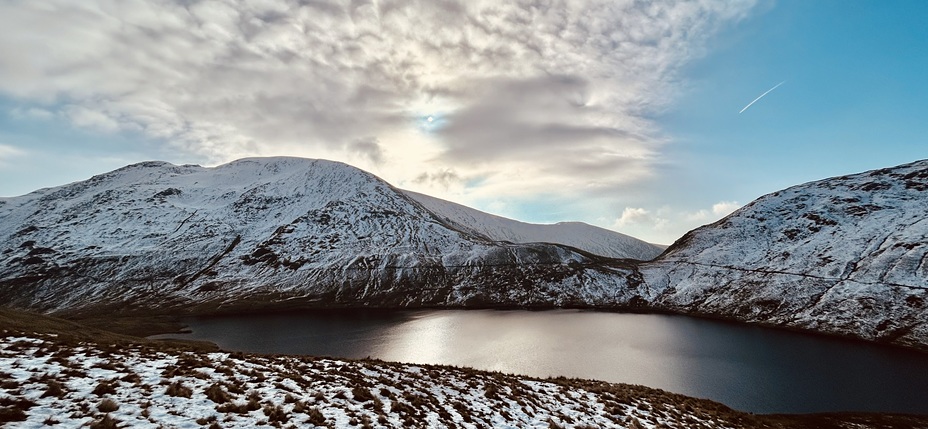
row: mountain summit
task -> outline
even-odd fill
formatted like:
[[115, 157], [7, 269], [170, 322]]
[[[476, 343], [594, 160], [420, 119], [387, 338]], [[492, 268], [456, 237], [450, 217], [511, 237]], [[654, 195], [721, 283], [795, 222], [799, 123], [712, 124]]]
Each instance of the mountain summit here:
[[622, 300], [612, 292], [623, 280], [624, 265], [575, 248], [554, 244], [497, 242], [488, 233], [454, 224], [373, 175], [339, 162], [293, 158], [257, 158], [240, 160], [213, 168], [155, 162], [134, 164], [84, 181], [0, 201], [0, 298], [19, 307], [56, 311], [73, 311], [104, 307], [131, 310], [180, 308], [203, 312], [271, 306], [299, 306], [546, 305], [559, 305], [572, 302], [614, 304]]

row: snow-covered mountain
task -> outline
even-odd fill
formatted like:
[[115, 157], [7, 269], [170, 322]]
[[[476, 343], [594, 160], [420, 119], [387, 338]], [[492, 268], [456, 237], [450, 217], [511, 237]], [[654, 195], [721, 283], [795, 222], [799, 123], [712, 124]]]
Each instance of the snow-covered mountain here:
[[764, 196], [722, 220], [687, 233], [654, 262], [640, 266], [651, 293], [648, 298], [654, 305], [686, 313], [702, 313], [761, 323], [826, 332], [928, 348], [928, 208], [928, 159], [905, 165], [808, 183]]
[[260, 158], [240, 160], [213, 168], [155, 162], [135, 164], [73, 184], [41, 190], [19, 197], [0, 199], [0, 301], [19, 307], [53, 311], [110, 308], [123, 310], [181, 308], [194, 312], [271, 306], [344, 305], [404, 306], [415, 305], [544, 305], [577, 303], [611, 305], [625, 301], [624, 274], [632, 271], [627, 263], [610, 260], [561, 245], [501, 243], [452, 225], [379, 178], [350, 166], [336, 162], [295, 158]]
[[526, 223], [490, 214], [465, 206], [411, 191], [403, 191], [410, 197], [414, 199], [445, 221], [453, 225], [460, 230], [483, 236], [495, 241], [506, 241], [514, 243], [534, 243], [539, 242], [561, 244], [577, 248], [595, 254], [615, 258], [650, 260], [661, 254], [666, 247], [653, 244], [619, 233], [580, 222], [562, 222], [555, 224], [536, 224]]
[[[762, 197], [718, 222], [691, 231], [650, 263], [608, 258], [578, 249], [581, 245], [517, 225], [504, 232], [509, 221], [397, 190], [373, 175], [341, 163], [293, 158], [244, 159], [213, 168], [155, 162], [136, 164], [80, 182], [0, 200], [0, 302], [13, 307], [62, 312], [114, 310], [207, 312], [306, 306], [580, 306], [617, 309], [636, 308], [715, 316], [750, 322], [852, 336], [928, 349], [928, 161], [804, 184]], [[580, 236], [583, 246], [595, 243], [589, 236]]]

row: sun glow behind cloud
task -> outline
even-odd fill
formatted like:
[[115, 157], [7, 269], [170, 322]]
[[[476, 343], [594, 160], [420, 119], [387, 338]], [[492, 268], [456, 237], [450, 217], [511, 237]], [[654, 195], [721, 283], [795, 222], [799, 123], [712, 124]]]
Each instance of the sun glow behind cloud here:
[[703, 45], [719, 26], [746, 16], [754, 1], [678, 1], [656, 2], [610, 1], [536, 2], [456, 1], [304, 2], [273, 0], [258, 2], [218, 1], [52, 1], [42, 2], [11, 1], [0, 4], [0, 92], [17, 101], [19, 114], [52, 117], [101, 133], [138, 133], [165, 144], [192, 162], [219, 163], [246, 156], [291, 155], [337, 159], [368, 169], [397, 185], [470, 204], [546, 197], [555, 205], [582, 197], [601, 207], [621, 208], [622, 191], [651, 178], [667, 139], [649, 118], [672, 101], [680, 67], [701, 54]]

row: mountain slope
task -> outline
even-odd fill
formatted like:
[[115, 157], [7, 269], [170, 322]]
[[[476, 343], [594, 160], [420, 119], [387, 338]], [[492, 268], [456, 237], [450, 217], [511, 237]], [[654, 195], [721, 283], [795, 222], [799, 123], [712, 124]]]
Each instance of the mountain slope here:
[[648, 299], [657, 306], [687, 313], [702, 313], [796, 328], [800, 328], [923, 347], [928, 346], [928, 293], [928, 159], [901, 166], [807, 183], [764, 196], [718, 222], [687, 233], [653, 263], [642, 266], [641, 271], [652, 292]]
[[84, 181], [0, 201], [0, 299], [17, 307], [54, 311], [111, 308], [127, 311], [178, 308], [199, 312], [273, 306], [340, 305], [406, 306], [415, 305], [550, 305], [576, 302], [609, 305], [623, 302], [636, 292], [625, 287], [624, 275], [632, 270], [567, 247], [545, 244], [502, 244], [454, 228], [399, 191], [371, 174], [338, 162], [292, 158], [257, 158], [240, 160], [213, 168], [152, 162], [131, 165]]
[[472, 225], [448, 213], [448, 204], [436, 215], [424, 204], [370, 174], [341, 163], [293, 158], [245, 159], [213, 168], [155, 162], [136, 164], [80, 182], [0, 200], [0, 300], [8, 306], [60, 313], [182, 311], [194, 313], [316, 306], [408, 307], [413, 306], [581, 306], [618, 309], [636, 308], [709, 315], [743, 321], [843, 335], [928, 349], [928, 166], [928, 161], [803, 184], [760, 198], [720, 221], [689, 232], [651, 263], [600, 257], [569, 246], [541, 243], [516, 244], [491, 240], [493, 222], [475, 216]]
[[662, 253], [664, 247], [648, 243], [626, 235], [580, 222], [563, 222], [551, 225], [526, 223], [490, 214], [465, 206], [411, 191], [403, 191], [410, 197], [414, 199], [443, 220], [454, 225], [458, 229], [487, 237], [492, 240], [519, 243], [533, 243], [540, 242], [561, 244], [578, 248], [591, 253], [613, 258], [644, 260], [650, 260]]

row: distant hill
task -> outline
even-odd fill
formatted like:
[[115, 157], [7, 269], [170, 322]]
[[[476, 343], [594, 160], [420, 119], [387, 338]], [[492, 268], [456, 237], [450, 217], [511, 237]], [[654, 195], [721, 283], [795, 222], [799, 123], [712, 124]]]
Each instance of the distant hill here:
[[411, 191], [403, 191], [409, 196], [420, 203], [443, 220], [452, 224], [458, 229], [486, 237], [492, 240], [516, 243], [531, 243], [538, 242], [562, 244], [607, 257], [643, 260], [651, 260], [660, 254], [666, 247], [648, 243], [627, 235], [579, 222], [564, 222], [553, 224], [534, 224], [522, 222], [483, 212], [469, 207]]

